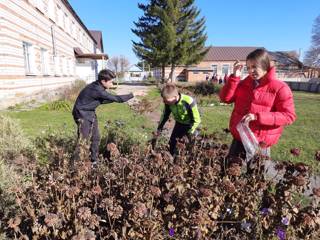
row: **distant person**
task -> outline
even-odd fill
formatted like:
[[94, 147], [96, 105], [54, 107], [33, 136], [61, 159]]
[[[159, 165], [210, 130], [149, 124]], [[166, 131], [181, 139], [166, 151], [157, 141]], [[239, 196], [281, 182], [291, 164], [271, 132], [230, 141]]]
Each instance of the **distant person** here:
[[170, 115], [172, 113], [174, 118], [176, 122], [169, 141], [170, 152], [173, 156], [176, 147], [177, 139], [187, 136], [196, 135], [197, 133], [197, 128], [201, 121], [199, 112], [195, 100], [191, 97], [187, 95], [179, 93], [177, 87], [173, 84], [169, 83], [164, 86], [161, 92], [164, 104], [164, 108], [157, 130], [156, 136], [158, 136], [162, 130]]
[[216, 77], [216, 74], [213, 74], [211, 78], [211, 82], [213, 83]]
[[206, 80], [208, 83], [209, 79], [209, 75], [206, 75]]
[[243, 68], [239, 61], [235, 61], [233, 74], [228, 78], [226, 83], [220, 93], [220, 98], [222, 102], [229, 103], [235, 103], [233, 111], [231, 116], [229, 125], [233, 138], [229, 152], [229, 157], [239, 156], [244, 158], [245, 154], [245, 150], [238, 132], [236, 128], [237, 124], [241, 121], [248, 124], [262, 148], [266, 149], [277, 143], [282, 133], [284, 126], [291, 124], [295, 121], [296, 117], [292, 92], [286, 83], [276, 79], [276, 72], [275, 67], [271, 66], [269, 57], [267, 51], [263, 49], [258, 49], [247, 55], [246, 64], [249, 75], [242, 81], [240, 81], [241, 72]]
[[226, 73], [225, 73], [223, 81], [224, 85], [226, 83], [228, 78], [228, 74]]
[[100, 139], [100, 135], [99, 131], [97, 118], [95, 110], [100, 104], [106, 104], [114, 102], [123, 103], [134, 97], [132, 93], [125, 95], [114, 95], [105, 91], [113, 86], [113, 80], [116, 76], [115, 73], [110, 70], [104, 69], [99, 72], [98, 76], [98, 80], [89, 84], [82, 90], [77, 98], [72, 112], [75, 123], [76, 122], [78, 129], [78, 145], [75, 154], [75, 160], [79, 159], [79, 140], [83, 139], [87, 141], [90, 145], [91, 160], [94, 165], [98, 159], [98, 154]]

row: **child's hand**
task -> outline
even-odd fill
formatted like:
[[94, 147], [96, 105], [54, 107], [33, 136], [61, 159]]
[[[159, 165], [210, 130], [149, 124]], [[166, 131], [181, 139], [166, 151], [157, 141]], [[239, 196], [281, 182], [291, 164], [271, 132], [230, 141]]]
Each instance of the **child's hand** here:
[[250, 113], [248, 114], [247, 114], [243, 117], [241, 121], [242, 121], [246, 124], [247, 124], [251, 121], [258, 119], [257, 118], [255, 114]]
[[241, 76], [241, 72], [243, 68], [243, 66], [239, 61], [238, 59], [234, 64], [233, 73], [234, 76], [239, 77]]

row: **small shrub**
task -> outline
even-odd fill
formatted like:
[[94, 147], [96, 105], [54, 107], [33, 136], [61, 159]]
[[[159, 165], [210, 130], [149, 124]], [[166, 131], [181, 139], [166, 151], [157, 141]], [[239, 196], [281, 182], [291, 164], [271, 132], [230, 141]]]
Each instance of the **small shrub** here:
[[200, 106], [214, 106], [219, 105], [220, 101], [216, 95], [212, 96], [206, 96], [198, 95], [196, 98], [197, 104]]
[[148, 137], [147, 133], [141, 132], [137, 130], [130, 128], [126, 122], [120, 120], [116, 120], [118, 121], [110, 122], [110, 121], [106, 123], [105, 128], [106, 132], [104, 137], [103, 135], [100, 146], [100, 152], [105, 152], [106, 146], [109, 143], [116, 143], [119, 149], [122, 153], [131, 153], [132, 151], [132, 147], [134, 146], [138, 146], [142, 147], [144, 143], [146, 143], [148, 139]]
[[51, 102], [50, 102], [43, 105], [39, 107], [40, 110], [53, 111], [65, 111], [70, 112], [72, 109], [72, 105], [69, 101], [63, 100], [59, 100]]
[[192, 83], [176, 83], [176, 84], [180, 91], [186, 94], [193, 95], [198, 95], [207, 96], [211, 95], [218, 94], [223, 86], [224, 85], [215, 84], [211, 82], [203, 81], [202, 82]]
[[16, 121], [9, 117], [4, 115], [0, 115], [0, 156], [4, 159], [10, 159], [18, 155], [25, 149], [29, 147], [30, 147], [31, 143], [30, 142], [24, 134], [21, 127], [20, 126]]
[[44, 134], [35, 138], [34, 143], [35, 148], [34, 151], [35, 157], [40, 164], [45, 164], [51, 163], [55, 161], [58, 155], [63, 153], [67, 161], [72, 157], [76, 146], [77, 138], [74, 133], [63, 131], [56, 130], [56, 131], [45, 132]]
[[5, 161], [0, 158], [0, 240], [7, 240], [8, 238], [2, 230], [6, 227], [6, 222], [1, 221], [2, 218], [6, 218], [14, 216], [18, 211], [15, 201], [15, 196], [12, 190], [17, 186], [21, 186], [21, 178], [16, 172], [14, 168], [5, 163]]
[[193, 92], [197, 95], [199, 95], [200, 94], [205, 96], [214, 94], [218, 93], [220, 89], [219, 85], [215, 84], [211, 82], [203, 82], [205, 81], [198, 83], [194, 86]]
[[82, 89], [87, 85], [85, 81], [81, 80], [76, 80], [69, 86], [63, 89], [59, 95], [59, 99], [62, 100], [73, 102], [74, 102]]

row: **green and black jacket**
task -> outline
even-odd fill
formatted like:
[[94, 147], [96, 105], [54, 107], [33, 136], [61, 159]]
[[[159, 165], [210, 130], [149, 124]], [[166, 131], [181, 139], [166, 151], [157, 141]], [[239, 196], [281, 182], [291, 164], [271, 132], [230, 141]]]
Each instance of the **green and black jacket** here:
[[176, 122], [186, 125], [190, 125], [191, 129], [190, 127], [189, 133], [193, 133], [199, 125], [201, 121], [200, 116], [195, 100], [191, 97], [187, 95], [181, 94], [179, 94], [179, 99], [177, 103], [172, 105], [167, 105], [166, 103], [160, 120], [160, 122], [158, 128], [159, 131], [161, 131], [163, 127], [169, 118], [170, 114], [172, 113], [174, 118]]

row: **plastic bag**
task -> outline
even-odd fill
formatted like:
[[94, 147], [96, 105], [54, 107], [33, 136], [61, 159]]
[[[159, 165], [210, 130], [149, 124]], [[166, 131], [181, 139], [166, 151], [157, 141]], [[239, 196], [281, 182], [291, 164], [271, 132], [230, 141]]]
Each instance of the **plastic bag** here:
[[246, 153], [246, 162], [249, 162], [253, 157], [259, 150], [260, 149], [259, 144], [255, 136], [247, 124], [242, 121], [240, 121], [237, 125], [236, 127], [240, 135], [242, 143], [245, 149]]

